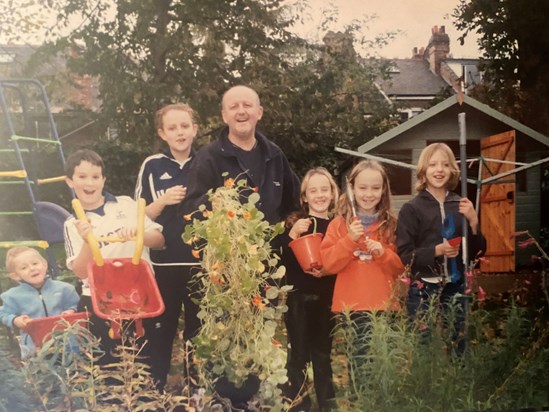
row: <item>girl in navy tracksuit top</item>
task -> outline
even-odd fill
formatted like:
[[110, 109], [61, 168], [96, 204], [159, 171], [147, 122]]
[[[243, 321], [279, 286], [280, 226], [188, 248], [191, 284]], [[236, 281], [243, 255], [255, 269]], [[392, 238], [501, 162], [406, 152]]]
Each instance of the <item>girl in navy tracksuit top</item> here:
[[199, 309], [193, 298], [191, 278], [198, 263], [191, 253], [191, 248], [183, 242], [181, 236], [184, 229], [184, 220], [178, 216], [177, 208], [179, 204], [184, 202], [190, 183], [188, 174], [194, 155], [192, 143], [197, 131], [194, 111], [186, 104], [177, 103], [165, 106], [156, 112], [155, 124], [159, 137], [167, 143], [166, 151], [148, 157], [141, 166], [135, 190], [135, 198], [145, 198], [147, 204], [146, 211], [147, 216], [161, 224], [166, 242], [164, 250], [151, 250], [151, 259], [157, 282], [166, 308], [163, 314], [149, 322], [148, 333], [150, 344], [145, 353], [151, 357], [151, 371], [159, 389], [164, 387], [170, 367], [173, 341], [176, 335], [182, 304], [184, 305], [184, 340], [190, 340], [196, 335], [200, 327], [200, 322], [197, 315]]

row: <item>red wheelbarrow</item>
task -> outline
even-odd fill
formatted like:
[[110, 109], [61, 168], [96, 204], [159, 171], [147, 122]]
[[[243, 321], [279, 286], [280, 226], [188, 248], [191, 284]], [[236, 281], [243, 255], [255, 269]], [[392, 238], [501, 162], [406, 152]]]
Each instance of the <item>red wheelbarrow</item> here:
[[40, 348], [45, 341], [48, 340], [52, 332], [56, 330], [65, 330], [68, 324], [72, 324], [80, 320], [88, 320], [89, 316], [89, 312], [76, 312], [76, 313], [54, 316], [33, 319], [28, 322], [23, 329], [27, 333], [30, 335], [36, 347]]
[[[124, 321], [134, 321], [136, 336], [143, 336], [144, 332], [141, 319], [156, 317], [164, 312], [165, 307], [149, 263], [140, 259], [143, 248], [145, 205], [144, 199], [139, 199], [138, 204], [138, 220], [137, 225], [136, 248], [132, 258], [117, 258], [103, 259], [99, 247], [98, 241], [123, 241], [116, 238], [96, 238], [94, 234], [90, 233], [87, 238], [95, 260], [88, 264], [88, 276], [94, 313], [101, 318], [110, 320], [113, 339], [120, 338], [120, 330]], [[86, 220], [85, 213], [78, 199], [73, 199], [72, 205], [77, 217], [81, 220]]]

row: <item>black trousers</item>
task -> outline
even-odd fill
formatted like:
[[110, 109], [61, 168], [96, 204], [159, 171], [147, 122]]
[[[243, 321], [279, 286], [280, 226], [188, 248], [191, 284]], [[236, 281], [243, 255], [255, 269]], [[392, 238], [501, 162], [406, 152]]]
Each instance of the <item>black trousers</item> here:
[[109, 364], [118, 362], [120, 360], [113, 355], [117, 345], [122, 343], [120, 339], [114, 339], [109, 336], [109, 331], [111, 327], [111, 324], [109, 320], [98, 317], [93, 310], [91, 296], [82, 295], [78, 305], [78, 311], [88, 311], [90, 315], [88, 327], [91, 334], [100, 339], [100, 343], [99, 350], [104, 353], [97, 362], [99, 365], [103, 366]]
[[[162, 390], [166, 383], [171, 364], [173, 343], [177, 332], [179, 320], [183, 307], [184, 319], [184, 330], [183, 334], [185, 341], [191, 340], [199, 331], [201, 324], [197, 316], [200, 306], [192, 300], [199, 298], [196, 286], [192, 280], [192, 276], [198, 269], [194, 266], [157, 266], [153, 265], [156, 281], [165, 306], [165, 312], [156, 318], [147, 319], [144, 323], [147, 337], [149, 342], [145, 355], [149, 357], [149, 362], [151, 366], [151, 373], [158, 389]], [[184, 365], [185, 372], [192, 365]]]
[[[320, 410], [329, 410], [329, 400], [335, 397], [332, 375], [331, 357], [332, 331], [335, 325], [335, 319], [330, 309], [329, 299], [312, 294], [306, 294], [295, 291], [288, 294], [287, 304], [288, 310], [285, 316], [285, 320], [290, 347], [288, 351], [287, 367], [289, 382], [286, 394], [289, 398], [294, 399], [302, 388], [307, 378], [306, 373], [307, 362], [312, 362], [314, 385]], [[311, 403], [310, 397], [306, 396], [301, 404], [297, 406], [294, 410], [309, 410]]]

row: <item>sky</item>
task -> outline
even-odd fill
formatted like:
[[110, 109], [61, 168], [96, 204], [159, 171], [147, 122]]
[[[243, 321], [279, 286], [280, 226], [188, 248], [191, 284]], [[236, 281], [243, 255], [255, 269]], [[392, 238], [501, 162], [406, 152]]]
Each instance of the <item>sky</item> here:
[[[307, 0], [310, 8], [301, 14], [305, 24], [293, 29], [296, 33], [307, 38], [320, 42], [325, 32], [321, 32], [319, 28], [322, 20], [322, 11], [336, 7], [339, 11], [338, 22], [331, 25], [329, 29], [336, 31], [341, 29], [344, 24], [349, 24], [352, 20], [375, 15], [375, 19], [371, 20], [369, 24], [370, 28], [365, 34], [370, 39], [377, 34], [401, 29], [402, 33], [393, 42], [377, 53], [381, 56], [388, 58], [407, 58], [412, 57], [412, 49], [427, 46], [433, 26], [445, 26], [445, 30], [450, 39], [450, 52], [455, 58], [478, 57], [479, 53], [476, 43], [476, 38], [470, 35], [466, 39], [465, 45], [461, 46], [457, 40], [460, 34], [454, 27], [451, 15], [454, 8], [459, 4], [459, 0]], [[43, 39], [42, 35], [29, 36], [28, 42], [32, 44], [39, 44]], [[294, 4], [300, 0], [286, 0], [288, 4]]]
[[403, 32], [396, 40], [378, 52], [382, 57], [391, 58], [411, 58], [414, 46], [419, 48], [427, 46], [433, 26], [445, 26], [445, 30], [450, 39], [450, 53], [456, 58], [479, 58], [479, 53], [475, 38], [470, 35], [466, 38], [465, 44], [461, 46], [458, 40], [460, 33], [455, 29], [451, 15], [454, 8], [459, 4], [459, 0], [309, 0], [310, 9], [301, 16], [307, 21], [305, 25], [295, 29], [297, 33], [318, 41], [322, 36], [318, 34], [318, 28], [321, 20], [322, 10], [329, 8], [331, 4], [339, 9], [339, 24], [331, 26], [332, 30], [349, 23], [354, 19], [375, 14], [378, 17], [371, 21], [368, 33], [373, 35], [399, 29]]

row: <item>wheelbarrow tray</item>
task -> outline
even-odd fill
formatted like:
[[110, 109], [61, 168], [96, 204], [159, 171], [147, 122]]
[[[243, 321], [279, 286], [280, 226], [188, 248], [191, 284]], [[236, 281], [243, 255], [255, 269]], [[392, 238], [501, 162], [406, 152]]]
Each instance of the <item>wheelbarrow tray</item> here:
[[23, 329], [27, 333], [30, 335], [36, 347], [41, 347], [43, 343], [47, 340], [52, 332], [58, 330], [63, 330], [67, 328], [67, 324], [65, 322], [61, 321], [62, 319], [70, 324], [72, 324], [79, 320], [89, 320], [89, 312], [77, 312], [75, 313], [33, 319], [27, 323]]
[[132, 263], [132, 258], [117, 258], [113, 259], [105, 259], [103, 265], [99, 266], [92, 262], [88, 265], [88, 274], [93, 310], [97, 316], [113, 321], [124, 320], [134, 320], [159, 316], [164, 310], [164, 303], [162, 299], [151, 268], [148, 262], [141, 260], [137, 264]]

